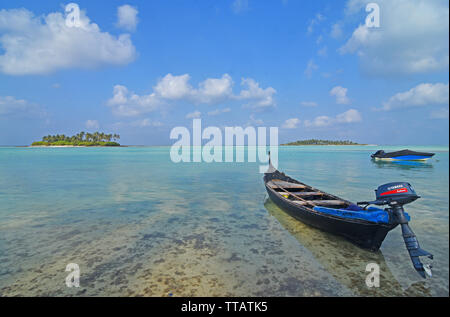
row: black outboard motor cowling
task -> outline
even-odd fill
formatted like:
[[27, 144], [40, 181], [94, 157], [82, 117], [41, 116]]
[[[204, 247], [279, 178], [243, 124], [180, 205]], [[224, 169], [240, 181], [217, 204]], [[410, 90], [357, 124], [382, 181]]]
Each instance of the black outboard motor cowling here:
[[393, 202], [404, 205], [412, 202], [421, 197], [416, 194], [416, 193], [410, 184], [405, 182], [393, 182], [395, 183], [390, 183], [379, 186], [375, 191], [376, 193], [376, 199], [380, 201], [386, 201], [386, 204]]
[[402, 229], [402, 235], [407, 249], [414, 267], [419, 274], [424, 278], [426, 278], [426, 274], [431, 277], [432, 276], [431, 265], [423, 265], [420, 260], [419, 256], [426, 256], [431, 259], [433, 259], [433, 255], [426, 251], [421, 249], [417, 239], [414, 233], [408, 224], [408, 221], [404, 213], [403, 205], [410, 203], [420, 198], [409, 183], [405, 182], [395, 182], [382, 185], [375, 190], [376, 194], [376, 200], [368, 202], [358, 202], [358, 204], [369, 205], [369, 204], [382, 205], [389, 205], [389, 208], [386, 209], [392, 216], [394, 222], [400, 224]]

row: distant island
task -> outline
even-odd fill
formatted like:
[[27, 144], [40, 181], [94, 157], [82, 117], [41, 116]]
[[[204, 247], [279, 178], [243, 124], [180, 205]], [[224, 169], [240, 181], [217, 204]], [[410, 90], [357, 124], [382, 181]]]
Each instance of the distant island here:
[[301, 140], [280, 145], [366, 145], [368, 144], [361, 144], [353, 142], [348, 140], [340, 141], [325, 140], [315, 139], [310, 139], [308, 140]]
[[121, 136], [117, 134], [107, 134], [100, 132], [89, 133], [81, 132], [73, 136], [57, 135], [52, 135], [44, 136], [41, 141], [33, 142], [31, 146], [78, 146], [82, 147], [89, 146], [120, 146], [120, 144], [116, 142]]

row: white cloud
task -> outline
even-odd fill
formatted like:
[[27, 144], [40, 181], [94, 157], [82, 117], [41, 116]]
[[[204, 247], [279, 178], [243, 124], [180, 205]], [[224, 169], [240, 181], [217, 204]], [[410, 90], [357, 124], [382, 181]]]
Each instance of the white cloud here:
[[350, 101], [348, 97], [347, 98], [347, 93], [348, 89], [341, 86], [336, 86], [331, 89], [330, 94], [331, 96], [335, 96], [336, 98], [336, 103], [339, 104], [348, 104]]
[[184, 99], [194, 103], [213, 104], [224, 100], [228, 98], [232, 95], [232, 90], [233, 82], [231, 78], [228, 74], [224, 74], [221, 78], [209, 78], [199, 84], [199, 88], [195, 89], [189, 84], [190, 76], [186, 74], [178, 76], [173, 76], [172, 74], [168, 74], [160, 80], [154, 88], [155, 93], [163, 99], [174, 100]]
[[351, 109], [347, 111], [336, 116], [336, 122], [341, 123], [351, 123], [358, 122], [362, 121], [362, 117], [360, 113], [356, 110], [355, 109]]
[[131, 92], [124, 86], [120, 85], [115, 85], [113, 91], [113, 97], [107, 101], [108, 106], [112, 107], [114, 114], [121, 116], [135, 116], [157, 110], [161, 106], [162, 102], [156, 95], [154, 92], [148, 95], [139, 96]]
[[337, 39], [341, 37], [342, 35], [342, 28], [340, 24], [339, 23], [335, 23], [334, 25], [333, 23], [332, 29], [330, 33], [330, 34], [332, 38]]
[[442, 109], [435, 110], [430, 113], [430, 117], [433, 119], [449, 119], [449, 108], [440, 108]]
[[232, 95], [232, 90], [233, 82], [231, 78], [228, 74], [224, 74], [221, 78], [211, 78], [207, 79], [199, 84], [199, 89], [193, 93], [194, 97], [198, 103], [203, 103], [210, 104], [219, 102], [224, 100]]
[[117, 26], [124, 29], [128, 31], [135, 31], [136, 27], [138, 23], [138, 12], [137, 8], [127, 4], [119, 7], [118, 7], [117, 12], [118, 20], [117, 22]]
[[125, 86], [119, 85], [115, 85], [113, 93], [113, 97], [108, 100], [107, 104], [112, 107], [114, 114], [122, 116], [135, 116], [158, 110], [168, 101], [182, 101], [197, 104], [208, 104], [210, 105], [225, 101], [246, 101], [248, 105], [255, 109], [260, 109], [275, 106], [275, 101], [273, 95], [277, 92], [273, 87], [261, 88], [257, 82], [250, 78], [242, 79], [242, 86], [244, 87], [237, 96], [232, 93], [233, 82], [232, 77], [225, 73], [221, 78], [209, 78], [199, 83], [198, 88], [195, 88], [189, 84], [190, 76], [187, 74], [176, 76], [168, 74], [161, 79], [155, 85], [151, 94], [139, 96], [131, 92]]
[[217, 109], [213, 111], [208, 112], [208, 115], [213, 116], [214, 116], [224, 113], [230, 112], [232, 110], [229, 108], [225, 108], [223, 109]]
[[25, 112], [29, 110], [29, 104], [26, 100], [20, 99], [16, 99], [12, 96], [8, 96], [4, 97], [0, 96], [0, 114], [1, 116], [13, 114], [23, 112]]
[[311, 78], [312, 75], [314, 71], [318, 69], [318, 67], [314, 62], [312, 59], [310, 60], [309, 60], [306, 68], [304, 72], [304, 74], [308, 77], [306, 78]]
[[[340, 53], [356, 53], [360, 60], [360, 64], [364, 72], [374, 75], [405, 74], [424, 73], [438, 71], [448, 71], [449, 59], [449, 43], [448, 39], [449, 33], [449, 10], [447, 1], [431, 0], [380, 0], [376, 2], [380, 5], [381, 22], [380, 28], [368, 28], [362, 24], [355, 29], [351, 37], [340, 49]], [[350, 0], [347, 5], [347, 14], [354, 14], [358, 12], [363, 12], [366, 3], [371, 2], [370, 0]]]
[[248, 8], [248, 0], [234, 0], [231, 6], [233, 11], [237, 14], [246, 11]]
[[445, 104], [449, 104], [449, 84], [439, 83], [434, 84], [428, 83], [423, 83], [416, 86], [405, 92], [401, 92], [394, 95], [395, 96], [390, 97], [388, 101], [383, 103], [383, 107], [380, 109], [387, 111], [398, 108], [419, 107], [428, 105]]
[[313, 33], [314, 29], [314, 27], [320, 24], [325, 18], [322, 14], [318, 13], [310, 22], [307, 29], [307, 33], [309, 34]]
[[329, 125], [332, 123], [333, 119], [327, 116], [319, 116], [317, 117], [311, 121], [309, 120], [305, 120], [304, 123], [305, 127], [324, 127]]
[[186, 74], [178, 76], [174, 76], [169, 73], [164, 77], [160, 80], [154, 88], [155, 93], [159, 96], [165, 99], [173, 100], [186, 98], [192, 96], [193, 88], [189, 85], [190, 75]]
[[264, 89], [260, 87], [258, 83], [254, 80], [250, 78], [243, 78], [241, 84], [245, 89], [241, 90], [240, 94], [234, 98], [241, 100], [245, 100], [249, 101], [249, 105], [255, 109], [261, 109], [273, 107], [275, 106], [275, 102], [273, 96], [276, 92], [275, 88], [269, 87]]
[[319, 116], [315, 118], [311, 121], [306, 119], [304, 122], [305, 127], [309, 127], [318, 128], [330, 126], [335, 124], [339, 124], [354, 123], [362, 121], [362, 116], [357, 110], [353, 109], [349, 109], [349, 110], [343, 113], [339, 114], [335, 117], [323, 116]]
[[197, 111], [193, 111], [195, 112], [189, 113], [186, 115], [186, 119], [200, 118], [199, 117], [201, 116], [201, 112]]
[[125, 34], [116, 37], [106, 32], [102, 32], [96, 23], [91, 23], [84, 11], [80, 11], [80, 27], [71, 27], [66, 25], [65, 16], [59, 12], [54, 12], [42, 17], [35, 17], [32, 12], [25, 9], [13, 9], [9, 10], [1, 9], [0, 14], [0, 45], [4, 51], [0, 58], [0, 72], [12, 75], [44, 74], [62, 69], [77, 68], [89, 69], [105, 65], [122, 65], [127, 64], [134, 60], [136, 53], [129, 35]]
[[144, 118], [146, 119], [138, 120], [134, 121], [130, 123], [131, 126], [136, 127], [159, 127], [163, 125], [161, 122], [157, 121], [152, 121], [148, 118]]
[[23, 99], [17, 99], [12, 96], [3, 96], [5, 97], [0, 96], [0, 117], [32, 117], [46, 117], [47, 113], [40, 107], [36, 104], [35, 104]]
[[251, 114], [249, 120], [249, 122], [247, 122], [246, 126], [260, 126], [264, 124], [264, 121], [261, 119], [255, 118], [253, 114]]
[[297, 128], [297, 126], [300, 122], [301, 121], [297, 118], [289, 118], [291, 119], [287, 119], [282, 126], [282, 128], [287, 129], [293, 129]]
[[319, 105], [315, 102], [311, 101], [303, 101], [300, 103], [302, 106], [309, 107], [315, 107]]
[[99, 129], [99, 122], [96, 120], [87, 120], [85, 124], [86, 128], [89, 129]]

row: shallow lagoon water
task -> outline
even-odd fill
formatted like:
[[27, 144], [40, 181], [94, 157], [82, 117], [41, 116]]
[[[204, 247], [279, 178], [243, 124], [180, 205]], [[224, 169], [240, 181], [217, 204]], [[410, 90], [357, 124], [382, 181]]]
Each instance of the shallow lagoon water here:
[[[435, 254], [433, 278], [424, 280], [413, 270], [398, 227], [389, 233], [379, 252], [374, 253], [360, 249], [343, 239], [307, 226], [291, 218], [267, 199], [258, 163], [171, 163], [168, 147], [77, 148], [0, 148], [0, 296], [300, 296], [448, 296], [449, 272], [449, 228], [448, 147], [407, 147], [414, 150], [437, 152], [436, 156], [426, 164], [377, 163], [370, 160], [370, 155], [379, 147], [363, 146], [306, 146], [301, 147], [279, 147], [279, 168], [291, 176], [313, 186], [353, 201], [373, 199], [376, 186], [393, 181], [409, 181], [423, 198], [405, 207], [412, 217], [411, 225], [424, 249]], [[366, 264], [379, 263], [381, 271], [380, 287], [368, 289], [365, 284]], [[80, 288], [67, 288], [65, 284], [67, 263], [77, 263], [81, 269]], [[406, 147], [384, 147], [384, 151], [398, 149]]]

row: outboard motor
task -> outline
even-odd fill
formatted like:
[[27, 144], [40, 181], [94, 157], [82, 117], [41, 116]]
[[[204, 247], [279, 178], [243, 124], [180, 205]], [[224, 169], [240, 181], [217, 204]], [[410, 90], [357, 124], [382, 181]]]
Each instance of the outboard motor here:
[[420, 260], [419, 256], [426, 256], [431, 259], [433, 259], [433, 255], [426, 251], [421, 249], [417, 239], [414, 233], [408, 224], [408, 221], [404, 213], [403, 205], [410, 203], [420, 198], [409, 183], [403, 182], [395, 182], [382, 185], [375, 190], [376, 194], [376, 200], [368, 202], [357, 202], [360, 204], [368, 206], [369, 204], [382, 205], [386, 205], [390, 206], [386, 210], [391, 214], [394, 222], [401, 225], [402, 233], [403, 238], [413, 264], [418, 273], [424, 278], [426, 278], [426, 274], [431, 277], [432, 276], [431, 265], [423, 265]]

